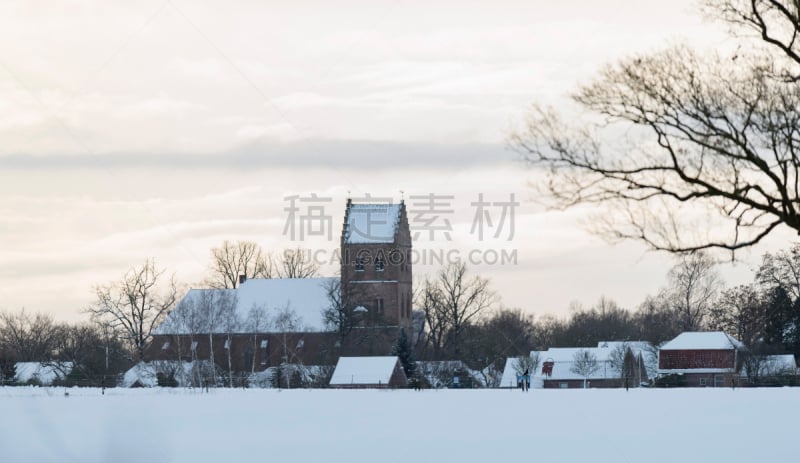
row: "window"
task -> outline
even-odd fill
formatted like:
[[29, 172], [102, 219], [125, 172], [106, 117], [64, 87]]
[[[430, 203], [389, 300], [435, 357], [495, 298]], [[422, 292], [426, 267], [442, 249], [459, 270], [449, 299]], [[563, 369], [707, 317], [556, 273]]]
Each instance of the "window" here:
[[230, 349], [230, 339], [226, 339], [224, 345], [224, 349]]
[[566, 389], [564, 388], [568, 388], [568, 383], [564, 382], [560, 382], [562, 383], [559, 383], [559, 388]]
[[383, 314], [384, 305], [383, 302], [383, 298], [380, 298], [376, 299], [376, 309], [378, 314]]
[[266, 366], [268, 362], [268, 355], [267, 353], [268, 341], [269, 340], [265, 339], [260, 341], [260, 348], [262, 349], [260, 365], [261, 364], [262, 366]]
[[170, 346], [170, 341], [165, 341], [162, 346], [162, 350], [165, 350], [169, 348]]
[[375, 270], [379, 272], [380, 272], [384, 271], [385, 267], [384, 259], [382, 254], [380, 254], [376, 256], [375, 263]]
[[303, 348], [304, 344], [304, 340], [303, 339], [299, 339], [296, 346], [296, 349], [300, 349]]
[[700, 378], [699, 381], [699, 385], [704, 387], [707, 386], [707, 382], [706, 378]]
[[198, 343], [197, 341], [193, 341], [190, 348], [192, 352], [196, 351], [196, 350]]
[[359, 272], [363, 272], [364, 270], [364, 258], [362, 257], [357, 257], [355, 263], [355, 271]]

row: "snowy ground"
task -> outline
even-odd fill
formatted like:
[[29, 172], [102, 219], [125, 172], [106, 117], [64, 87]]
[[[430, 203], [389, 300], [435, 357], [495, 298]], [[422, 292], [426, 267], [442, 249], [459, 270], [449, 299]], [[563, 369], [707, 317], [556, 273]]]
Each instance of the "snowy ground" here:
[[762, 389], [602, 390], [536, 390], [528, 392], [501, 390], [380, 391], [310, 390], [213, 390], [209, 393], [186, 389], [108, 390], [103, 397], [97, 389], [70, 389], [68, 397], [58, 388], [0, 388], [0, 461], [5, 463], [28, 462], [298, 462], [514, 462], [711, 462], [797, 461], [797, 424], [800, 413], [800, 389]]

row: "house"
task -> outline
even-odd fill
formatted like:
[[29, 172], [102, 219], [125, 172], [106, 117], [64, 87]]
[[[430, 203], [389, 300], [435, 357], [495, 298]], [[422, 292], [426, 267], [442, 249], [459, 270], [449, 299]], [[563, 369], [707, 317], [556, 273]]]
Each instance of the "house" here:
[[[519, 358], [513, 357], [507, 359], [500, 385], [504, 388], [517, 388], [517, 376], [526, 368], [530, 368], [531, 388], [608, 388], [625, 387], [627, 381], [623, 376], [623, 367], [625, 363], [625, 351], [630, 350], [629, 364], [625, 370], [631, 375], [627, 380], [628, 387], [636, 387], [648, 381], [646, 358], [650, 343], [615, 341], [600, 341], [597, 347], [550, 348], [545, 351], [532, 351], [530, 357], [539, 361], [531, 362], [537, 367], [532, 369], [530, 365], [520, 365]], [[576, 361], [576, 355], [585, 354], [589, 360], [587, 371], [580, 373]]]
[[[236, 289], [191, 289], [176, 307], [156, 329], [151, 342], [145, 350], [145, 361], [162, 361], [179, 360], [189, 362], [208, 359], [224, 370], [243, 372], [259, 371], [283, 363], [313, 363], [327, 360], [324, 356], [334, 348], [335, 336], [324, 324], [323, 311], [330, 307], [328, 293], [337, 278], [306, 278], [302, 279], [245, 279]], [[254, 308], [261, 310], [261, 319], [253, 318]]]
[[738, 374], [743, 352], [747, 350], [741, 342], [721, 331], [713, 332], [684, 332], [679, 335], [659, 348], [658, 359], [658, 367], [659, 383], [665, 384], [694, 387], [718, 387], [733, 386], [738, 383]]
[[231, 289], [191, 289], [154, 332], [152, 340], [145, 350], [143, 360], [147, 362], [173, 360], [189, 362], [207, 360], [226, 372], [239, 372], [241, 376], [284, 364], [305, 365], [333, 365], [339, 355], [369, 355], [389, 352], [401, 329], [412, 327], [412, 289], [411, 238], [405, 204], [373, 203], [356, 203], [348, 199], [345, 212], [340, 244], [341, 272], [338, 278], [270, 279], [241, 279], [238, 287]]
[[329, 383], [331, 387], [338, 388], [392, 388], [407, 387], [407, 379], [401, 364], [397, 356], [377, 356], [373, 357], [340, 357]]

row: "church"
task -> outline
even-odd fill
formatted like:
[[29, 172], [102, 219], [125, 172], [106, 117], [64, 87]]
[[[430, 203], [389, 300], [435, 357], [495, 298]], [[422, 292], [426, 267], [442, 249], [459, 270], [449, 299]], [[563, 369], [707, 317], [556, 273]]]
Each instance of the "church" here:
[[252, 373], [287, 364], [304, 365], [334, 365], [341, 355], [388, 355], [401, 330], [412, 327], [412, 243], [405, 203], [357, 203], [347, 199], [340, 244], [340, 276], [293, 279], [246, 279], [242, 276], [236, 289], [191, 289], [155, 330], [143, 360], [148, 362], [159, 361], [206, 362], [228, 372]]

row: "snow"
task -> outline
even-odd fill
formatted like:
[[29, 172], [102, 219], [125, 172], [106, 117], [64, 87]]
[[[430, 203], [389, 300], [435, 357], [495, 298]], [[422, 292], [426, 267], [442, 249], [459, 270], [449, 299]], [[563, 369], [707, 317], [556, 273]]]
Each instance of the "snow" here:
[[379, 243], [392, 243], [400, 221], [401, 205], [397, 204], [351, 204], [347, 212], [344, 235], [346, 243], [370, 244]]
[[356, 384], [360, 385], [377, 384], [388, 384], [398, 360], [398, 356], [375, 356], [373, 357], [340, 357], [330, 381], [330, 385], [343, 385]]
[[72, 371], [72, 362], [61, 362], [57, 364], [45, 364], [37, 362], [17, 362], [16, 369], [15, 382], [24, 384], [30, 381], [34, 381], [44, 385], [50, 385], [57, 379], [62, 379]]
[[714, 332], [683, 332], [675, 338], [659, 348], [662, 350], [727, 350], [735, 348], [741, 350], [746, 348], [741, 342], [721, 331]]
[[[255, 306], [264, 306], [272, 319], [280, 311], [290, 307], [300, 318], [300, 331], [325, 331], [323, 311], [331, 306], [327, 290], [337, 282], [338, 278], [311, 278], [275, 279], [250, 279], [241, 284], [237, 289], [194, 289], [189, 291], [179, 305], [169, 315], [165, 321], [155, 330], [155, 334], [188, 334], [187, 328], [177, 321], [182, 310], [188, 310], [191, 306], [190, 301], [199, 301], [204, 293], [215, 293], [220, 295], [231, 294], [235, 295], [237, 300], [236, 311], [240, 320], [246, 320], [249, 311]], [[249, 331], [247, 324], [241, 324], [233, 332], [245, 333]], [[222, 332], [224, 328], [221, 323], [213, 332]], [[268, 327], [267, 332], [278, 329], [273, 325]]]
[[227, 461], [321, 461], [327, 463], [375, 461], [386, 463], [417, 461], [453, 461], [461, 463], [528, 460], [551, 462], [594, 462], [646, 461], [652, 463], [695, 461], [738, 463], [761, 461], [797, 461], [795, 411], [800, 409], [800, 396], [794, 388], [695, 389], [535, 390], [525, 393], [515, 390], [255, 390], [143, 389], [107, 389], [102, 396], [99, 389], [70, 389], [68, 398], [62, 388], [0, 387], [0, 445], [3, 462], [51, 462], [122, 463], [147, 461], [201, 463]]

